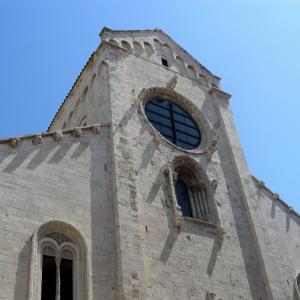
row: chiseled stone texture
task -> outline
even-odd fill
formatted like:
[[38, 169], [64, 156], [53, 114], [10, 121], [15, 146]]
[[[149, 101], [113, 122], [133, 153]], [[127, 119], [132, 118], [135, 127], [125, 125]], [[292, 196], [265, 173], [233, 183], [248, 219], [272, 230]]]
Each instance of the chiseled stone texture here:
[[69, 135], [65, 135], [62, 141], [56, 142], [51, 136], [44, 138], [42, 144], [34, 145], [31, 140], [23, 140], [17, 148], [12, 149], [8, 144], [0, 145], [0, 224], [1, 228], [0, 233], [0, 299], [28, 300], [29, 272], [31, 257], [31, 239], [34, 232], [40, 225], [52, 220], [58, 220], [73, 225], [85, 239], [87, 246], [89, 288], [91, 299], [115, 299], [114, 292], [114, 278], [116, 254], [114, 250], [114, 222], [110, 186], [110, 144], [108, 143], [109, 129], [105, 127], [99, 135], [94, 135], [91, 131], [85, 132], [78, 139]]
[[[90, 299], [142, 299], [175, 300], [295, 299], [295, 277], [300, 268], [299, 216], [254, 179], [249, 172], [234, 124], [229, 102], [230, 95], [220, 90], [220, 80], [199, 63], [161, 30], [129, 31], [115, 31], [105, 28], [100, 34], [102, 41], [87, 63], [50, 126], [49, 131], [64, 129], [63, 135], [36, 136], [34, 145], [31, 140], [13, 139], [0, 146], [0, 235], [0, 299], [27, 299], [29, 265], [31, 261], [31, 237], [38, 226], [52, 220], [59, 220], [71, 224], [81, 233], [87, 244], [89, 291]], [[168, 165], [171, 169], [175, 159], [180, 158], [192, 161], [202, 173], [205, 181], [215, 183], [208, 195], [214, 209], [214, 226], [184, 218], [181, 227], [176, 226], [170, 185], [161, 167]], [[183, 106], [199, 125], [202, 133], [202, 144], [194, 151], [185, 151], [171, 144], [154, 129], [144, 115], [144, 106], [151, 95], [167, 97]], [[91, 124], [107, 124], [99, 132], [84, 127]], [[168, 61], [169, 68], [162, 66], [161, 57]]]

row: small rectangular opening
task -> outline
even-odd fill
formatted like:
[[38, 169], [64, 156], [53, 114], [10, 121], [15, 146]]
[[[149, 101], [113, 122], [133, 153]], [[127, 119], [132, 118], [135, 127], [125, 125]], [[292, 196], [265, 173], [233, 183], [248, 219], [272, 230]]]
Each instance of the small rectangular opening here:
[[41, 299], [44, 300], [51, 300], [55, 299], [56, 293], [56, 265], [55, 258], [50, 256], [44, 255], [43, 254], [42, 271], [42, 292]]
[[168, 62], [166, 59], [162, 58], [161, 59], [162, 65], [166, 67], [169, 67]]
[[72, 300], [73, 298], [73, 261], [71, 260], [65, 259], [61, 259], [60, 270], [60, 279], [61, 283], [60, 288], [60, 299], [63, 300]]

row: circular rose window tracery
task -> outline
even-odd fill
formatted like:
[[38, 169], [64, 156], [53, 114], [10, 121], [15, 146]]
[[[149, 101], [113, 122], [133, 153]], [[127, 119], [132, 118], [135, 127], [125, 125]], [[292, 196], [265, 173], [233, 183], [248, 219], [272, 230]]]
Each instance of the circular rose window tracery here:
[[200, 145], [201, 139], [201, 134], [199, 129], [196, 123], [192, 118], [182, 107], [175, 103], [165, 98], [157, 97], [152, 97], [147, 103], [145, 107], [145, 112], [148, 119], [151, 123], [164, 137], [177, 146], [184, 149], [189, 150], [194, 149]]

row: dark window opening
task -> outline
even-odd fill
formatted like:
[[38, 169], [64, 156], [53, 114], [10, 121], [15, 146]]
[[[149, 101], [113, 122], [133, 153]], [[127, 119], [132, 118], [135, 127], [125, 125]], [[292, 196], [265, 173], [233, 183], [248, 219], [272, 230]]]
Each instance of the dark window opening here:
[[60, 268], [60, 299], [63, 300], [72, 300], [73, 298], [73, 261], [68, 259], [61, 259]]
[[42, 272], [42, 293], [41, 300], [55, 300], [56, 292], [56, 265], [55, 258], [51, 256], [43, 255]]
[[168, 62], [166, 59], [162, 58], [161, 59], [162, 65], [166, 67], [169, 67]]
[[201, 141], [201, 137], [199, 129], [197, 125], [187, 112], [186, 112], [178, 105], [166, 99], [160, 98], [154, 98], [150, 99], [145, 108], [145, 112], [149, 120], [154, 127], [166, 138], [174, 144], [184, 149], [190, 150], [195, 148], [199, 145]]
[[175, 186], [175, 191], [177, 199], [178, 205], [181, 207], [182, 215], [188, 217], [193, 217], [191, 208], [190, 201], [188, 193], [188, 189], [185, 183], [180, 179], [179, 178]]

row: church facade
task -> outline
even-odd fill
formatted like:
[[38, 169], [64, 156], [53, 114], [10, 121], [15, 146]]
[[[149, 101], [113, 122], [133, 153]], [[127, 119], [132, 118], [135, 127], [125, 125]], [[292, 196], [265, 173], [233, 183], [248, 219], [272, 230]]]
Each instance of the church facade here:
[[0, 292], [0, 299], [30, 300], [167, 299], [231, 300], [236, 299], [299, 299], [300, 244], [299, 215], [249, 172], [234, 124], [230, 104], [230, 95], [220, 88], [220, 78], [211, 73], [165, 33], [161, 29], [121, 31], [105, 28], [100, 32], [101, 42], [84, 67], [46, 132], [0, 140]]

